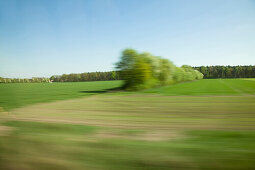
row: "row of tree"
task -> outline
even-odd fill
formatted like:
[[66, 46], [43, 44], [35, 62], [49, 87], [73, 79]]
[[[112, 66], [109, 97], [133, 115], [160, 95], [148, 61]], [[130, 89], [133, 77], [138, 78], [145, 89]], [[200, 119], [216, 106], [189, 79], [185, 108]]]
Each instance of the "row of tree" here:
[[26, 78], [4, 78], [0, 77], [0, 83], [36, 83], [49, 82], [50, 79], [49, 78], [39, 77], [34, 77], [30, 79]]
[[160, 57], [151, 55], [150, 53], [139, 53], [132, 49], [127, 49], [122, 52], [121, 60], [116, 64], [116, 68], [119, 72], [121, 77], [124, 81], [124, 88], [129, 90], [133, 90], [144, 89], [157, 86], [172, 84], [181, 82], [190, 81], [203, 78], [203, 74], [198, 71], [199, 70], [195, 70], [190, 66], [185, 65], [181, 67], [175, 66], [172, 62], [167, 59], [164, 59]]
[[75, 73], [70, 74], [56, 75], [52, 76], [49, 78], [44, 78], [34, 77], [30, 79], [24, 78], [25, 79], [15, 78], [1, 78], [0, 76], [0, 83], [32, 83], [51, 82], [76, 82], [93, 81], [97, 81], [116, 80], [120, 80], [120, 74], [116, 71], [110, 71], [108, 72], [95, 72], [83, 73], [73, 74]]
[[192, 67], [195, 69], [199, 71], [203, 74], [205, 79], [220, 78], [255, 78], [255, 66], [251, 66], [251, 65], [249, 66], [208, 66]]
[[192, 67], [185, 65], [181, 67], [177, 67], [171, 62], [169, 60], [154, 56], [148, 53], [142, 53], [140, 54], [135, 51], [136, 50], [128, 49], [123, 51], [121, 61], [117, 63], [117, 71], [101, 72], [95, 72], [75, 74], [67, 74], [51, 76], [50, 78], [40, 77], [34, 77], [30, 79], [24, 78], [0, 78], [0, 83], [34, 83], [51, 82], [49, 81], [58, 82], [71, 82], [94, 81], [117, 80], [125, 80], [125, 87], [132, 89], [146, 88], [148, 87], [160, 85], [171, 84], [186, 81], [191, 81], [195, 79], [200, 79], [204, 77], [205, 79], [216, 78], [255, 78], [255, 66], [208, 66]]
[[50, 81], [51, 80], [54, 82], [75, 82], [92, 81], [98, 81], [115, 80], [119, 80], [121, 79], [118, 73], [119, 72], [114, 71], [110, 71], [108, 72], [95, 72], [85, 73], [75, 74], [71, 74], [55, 75], [50, 77]]

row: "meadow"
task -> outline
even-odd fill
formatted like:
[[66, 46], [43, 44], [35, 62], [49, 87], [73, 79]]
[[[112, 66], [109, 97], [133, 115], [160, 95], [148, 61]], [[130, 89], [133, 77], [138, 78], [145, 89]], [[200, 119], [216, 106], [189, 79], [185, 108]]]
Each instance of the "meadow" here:
[[[255, 169], [255, 79], [206, 79], [150, 89], [137, 92], [124, 92], [116, 89], [121, 85], [122, 81], [90, 82], [79, 83], [19, 84], [0, 84], [0, 107], [3, 107], [0, 117], [0, 169], [124, 169], [223, 169]], [[11, 103], [13, 96], [7, 96], [11, 93], [16, 96], [15, 103]]]
[[72, 98], [76, 98], [96, 94], [100, 92], [104, 92], [106, 90], [110, 90], [120, 86], [122, 82], [120, 81], [93, 81], [89, 82], [78, 82], [72, 83], [74, 82], [56, 83], [11, 83], [7, 84], [3, 83], [0, 83], [0, 106], [6, 110], [23, 106], [36, 103], [47, 102], [58, 100], [63, 100]]

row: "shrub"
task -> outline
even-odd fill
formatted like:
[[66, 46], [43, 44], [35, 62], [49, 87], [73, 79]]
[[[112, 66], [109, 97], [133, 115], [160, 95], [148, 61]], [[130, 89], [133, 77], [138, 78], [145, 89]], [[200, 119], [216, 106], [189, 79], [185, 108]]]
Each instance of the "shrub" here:
[[203, 74], [196, 70], [195, 70], [190, 66], [184, 65], [180, 68], [175, 66], [172, 62], [167, 59], [164, 59], [160, 57], [151, 55], [150, 53], [139, 53], [132, 49], [125, 49], [122, 53], [120, 61], [116, 65], [117, 70], [119, 71], [121, 77], [124, 81], [124, 88], [128, 90], [135, 90], [144, 89], [160, 85], [166, 85], [186, 81], [190, 81], [203, 78]]

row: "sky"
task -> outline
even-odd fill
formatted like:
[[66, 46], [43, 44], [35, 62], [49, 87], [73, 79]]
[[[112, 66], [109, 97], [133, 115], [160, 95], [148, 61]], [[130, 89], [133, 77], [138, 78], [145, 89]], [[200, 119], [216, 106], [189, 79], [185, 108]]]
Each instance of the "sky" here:
[[141, 52], [147, 51], [154, 55], [169, 59], [178, 66], [185, 64], [193, 66], [210, 65], [255, 65], [255, 0], [0, 0], [0, 77], [20, 78], [45, 77], [67, 73], [75, 73], [99, 71], [109, 71], [114, 70], [114, 64], [119, 60], [122, 50], [126, 48], [133, 48]]

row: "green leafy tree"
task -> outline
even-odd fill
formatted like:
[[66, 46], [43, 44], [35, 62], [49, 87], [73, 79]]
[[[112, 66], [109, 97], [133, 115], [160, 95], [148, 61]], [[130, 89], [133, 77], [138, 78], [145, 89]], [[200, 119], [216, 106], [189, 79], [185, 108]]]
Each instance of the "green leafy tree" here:
[[189, 81], [197, 79], [201, 79], [202, 75], [200, 72], [196, 71], [190, 66], [182, 66], [182, 68], [178, 68], [169, 60], [154, 56], [149, 53], [139, 53], [132, 49], [125, 49], [122, 53], [120, 60], [116, 65], [116, 67], [119, 72], [121, 77], [124, 81], [124, 88], [134, 90], [143, 89], [153, 87], [159, 85], [165, 85], [179, 82], [184, 81]]

